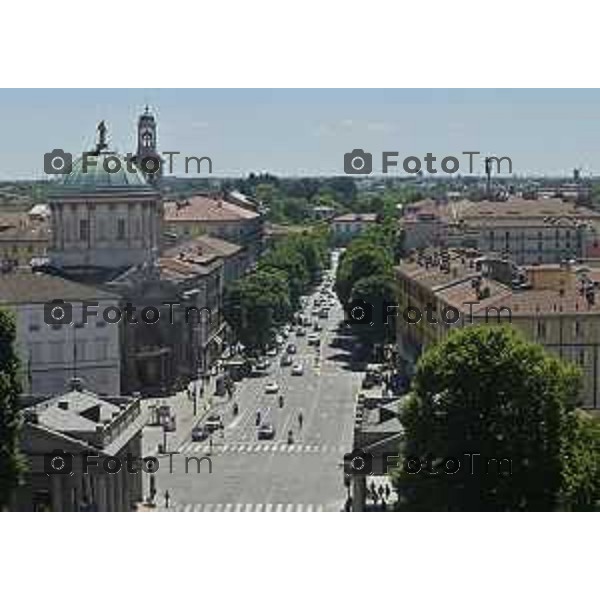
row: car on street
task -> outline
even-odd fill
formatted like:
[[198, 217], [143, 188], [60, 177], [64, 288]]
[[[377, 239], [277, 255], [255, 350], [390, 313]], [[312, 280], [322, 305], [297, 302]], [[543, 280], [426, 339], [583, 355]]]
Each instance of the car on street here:
[[277, 355], [277, 349], [276, 347], [272, 347], [267, 350], [266, 353], [267, 356], [273, 357]]
[[307, 342], [308, 340], [308, 345], [318, 345], [320, 340], [319, 334], [317, 333], [311, 333], [308, 335]]
[[289, 343], [286, 348], [286, 352], [289, 354], [296, 354], [297, 350], [297, 348], [295, 344], [291, 343]]
[[270, 365], [270, 363], [267, 359], [263, 358], [261, 358], [256, 362], [255, 367], [258, 371], [266, 371]]
[[314, 332], [318, 332], [322, 330], [322, 328], [321, 324], [317, 321], [315, 319], [315, 321], [313, 324], [313, 330]]
[[259, 440], [272, 440], [275, 435], [275, 430], [274, 426], [268, 423], [263, 423], [258, 429], [257, 436]]
[[296, 363], [292, 368], [291, 374], [295, 376], [299, 376], [303, 375], [303, 365], [300, 363]]
[[284, 353], [281, 357], [280, 362], [280, 366], [282, 367], [291, 366], [293, 361], [291, 355], [286, 353]]
[[320, 312], [320, 309], [317, 307], [316, 307], [311, 311], [312, 316], [318, 316]]
[[270, 382], [266, 384], [265, 389], [265, 393], [270, 394], [274, 394], [279, 392], [279, 387], [277, 383], [275, 382]]
[[296, 335], [297, 337], [301, 337], [306, 335], [306, 333], [303, 327], [298, 327], [296, 330]]
[[220, 415], [213, 414], [208, 417], [205, 422], [204, 427], [209, 433], [216, 430], [221, 429], [223, 424], [222, 419]]
[[325, 319], [329, 317], [329, 312], [327, 308], [322, 308], [319, 312], [319, 318], [325, 318]]
[[198, 425], [192, 429], [191, 436], [192, 441], [196, 442], [205, 440], [209, 436], [210, 432], [204, 425]]

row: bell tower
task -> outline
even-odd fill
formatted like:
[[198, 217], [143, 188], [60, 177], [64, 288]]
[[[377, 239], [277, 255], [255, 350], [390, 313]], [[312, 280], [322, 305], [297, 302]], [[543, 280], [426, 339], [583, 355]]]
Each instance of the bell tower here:
[[157, 145], [156, 122], [155, 118], [151, 113], [147, 105], [143, 114], [141, 114], [138, 120], [136, 163], [146, 178], [149, 183], [156, 183], [162, 173], [162, 166], [160, 157], [157, 151]]

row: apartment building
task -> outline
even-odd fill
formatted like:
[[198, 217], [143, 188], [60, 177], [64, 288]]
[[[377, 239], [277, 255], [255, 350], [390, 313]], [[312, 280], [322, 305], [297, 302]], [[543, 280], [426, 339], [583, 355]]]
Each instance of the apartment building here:
[[[0, 307], [14, 313], [16, 320], [16, 345], [22, 368], [24, 392], [33, 395], [52, 395], [64, 392], [73, 376], [79, 377], [87, 389], [98, 394], [120, 394], [120, 380], [119, 323], [107, 323], [102, 316], [107, 307], [119, 305], [119, 296], [96, 288], [46, 274], [20, 270], [0, 274]], [[46, 324], [45, 305], [59, 299], [71, 306], [72, 323]], [[99, 304], [94, 309], [98, 315], [90, 315], [84, 324], [82, 316], [84, 302]]]
[[376, 222], [376, 213], [348, 213], [335, 217], [331, 222], [331, 229], [334, 243], [340, 245], [345, 245], [364, 231], [368, 227]]
[[580, 400], [585, 408], [600, 408], [600, 299], [597, 295], [600, 284], [600, 268], [576, 261], [521, 267], [499, 256], [485, 256], [471, 248], [416, 252], [401, 262], [396, 271], [399, 284], [399, 314], [404, 316], [397, 319], [398, 337], [398, 353], [410, 372], [424, 348], [445, 338], [452, 328], [485, 323], [509, 324], [519, 329], [530, 340], [540, 344], [563, 359], [576, 363], [583, 371], [583, 386]]
[[261, 214], [255, 211], [230, 202], [220, 197], [197, 195], [178, 202], [166, 202], [164, 206], [164, 228], [167, 236], [174, 236], [179, 242], [196, 238], [205, 235], [221, 238], [244, 247], [248, 250], [253, 260], [257, 258], [262, 248], [263, 232], [263, 218]]
[[407, 208], [401, 222], [404, 233], [404, 246], [406, 250], [426, 248], [430, 246], [449, 247], [469, 247], [485, 252], [501, 252], [518, 264], [555, 263], [573, 258], [600, 257], [600, 214], [590, 209], [559, 198], [526, 199], [521, 197], [511, 197], [504, 201], [466, 201], [426, 200]]
[[45, 217], [35, 215], [30, 213], [0, 213], [0, 265], [11, 266], [28, 266], [33, 258], [41, 258], [46, 256], [50, 238], [50, 229], [48, 221]]

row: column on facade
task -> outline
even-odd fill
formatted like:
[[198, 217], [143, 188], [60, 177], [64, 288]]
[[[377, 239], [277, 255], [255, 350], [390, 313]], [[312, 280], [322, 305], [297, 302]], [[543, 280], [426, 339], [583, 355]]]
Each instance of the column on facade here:
[[59, 476], [53, 476], [51, 479], [51, 507], [53, 512], [63, 512], [63, 486], [62, 481], [63, 477]]
[[352, 512], [364, 512], [366, 505], [366, 476], [362, 475], [354, 475], [352, 478]]
[[106, 475], [98, 474], [94, 480], [94, 501], [97, 507], [97, 510], [101, 512], [109, 512], [109, 504], [108, 499]]

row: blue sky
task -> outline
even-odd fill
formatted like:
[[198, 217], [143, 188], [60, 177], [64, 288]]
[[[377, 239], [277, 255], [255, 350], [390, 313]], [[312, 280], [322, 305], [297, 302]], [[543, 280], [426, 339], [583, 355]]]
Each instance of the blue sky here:
[[[417, 90], [203, 89], [177, 90], [108, 89], [0, 90], [0, 179], [43, 177], [43, 153], [58, 147], [77, 154], [93, 145], [96, 123], [103, 118], [108, 122], [111, 145], [121, 153], [135, 150], [135, 120], [147, 102], [158, 117], [159, 150], [180, 151], [182, 155], [211, 156], [215, 176], [245, 175], [251, 171], [266, 171], [283, 175], [340, 174], [343, 168], [343, 153], [360, 147], [376, 155], [384, 151], [398, 151], [401, 156], [433, 154], [439, 159], [466, 150], [511, 157], [516, 174], [568, 175], [574, 167], [581, 167], [584, 174], [600, 174], [600, 90]], [[175, 162], [176, 174], [181, 174], [184, 166]]]

